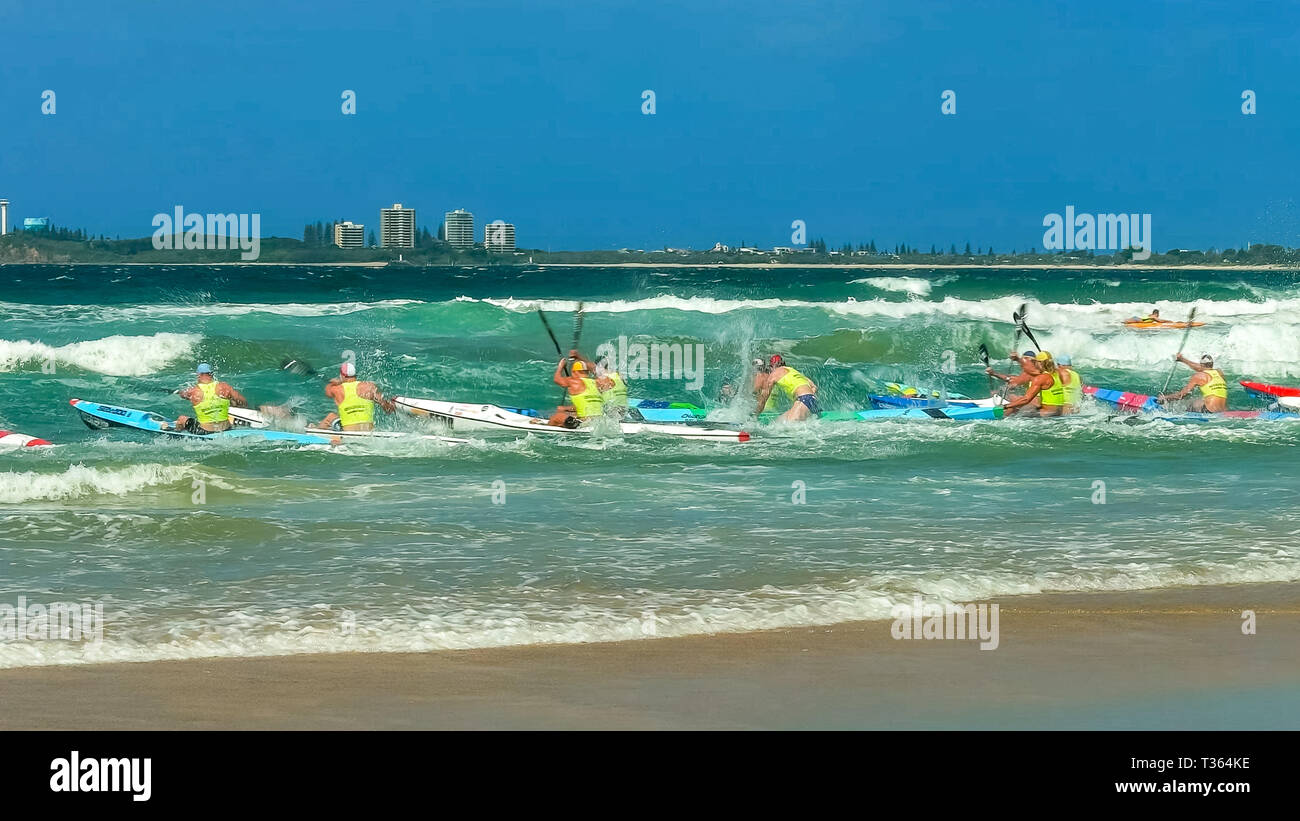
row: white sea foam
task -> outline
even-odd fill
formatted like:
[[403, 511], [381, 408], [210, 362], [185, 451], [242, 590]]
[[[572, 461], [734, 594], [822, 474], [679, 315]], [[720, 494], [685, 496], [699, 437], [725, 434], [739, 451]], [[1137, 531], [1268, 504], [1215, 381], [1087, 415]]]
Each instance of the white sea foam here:
[[[854, 302], [824, 302], [773, 298], [765, 299], [725, 299], [710, 297], [662, 295], [640, 299], [584, 302], [584, 310], [588, 313], [625, 313], [637, 311], [673, 310], [717, 315], [750, 310], [811, 310], [833, 315], [879, 318], [910, 319], [926, 316], [1009, 323], [1011, 314], [1025, 299], [1019, 296], [1009, 296], [983, 301], [962, 300], [950, 297], [938, 302], [916, 301], [859, 300]], [[515, 313], [529, 313], [539, 309], [555, 312], [573, 312], [580, 303], [573, 300], [545, 299], [500, 299], [488, 298], [481, 301]]]
[[[1262, 301], [1241, 300], [1177, 302], [1172, 301], [1109, 303], [1039, 303], [1023, 295], [1012, 294], [981, 300], [968, 300], [949, 296], [937, 301], [919, 301], [859, 300], [855, 302], [776, 299], [727, 299], [697, 296], [685, 297], [668, 294], [631, 300], [586, 301], [583, 308], [590, 313], [671, 310], [716, 314], [755, 309], [809, 309], [841, 314], [907, 319], [928, 315], [956, 318], [1009, 322], [1011, 314], [1020, 304], [1029, 304], [1030, 324], [1041, 323], [1044, 327], [1082, 319], [1107, 330], [1123, 330], [1122, 321], [1135, 315], [1145, 315], [1151, 307], [1159, 308], [1163, 316], [1172, 319], [1184, 319], [1194, 305], [1199, 310], [1198, 320], [1213, 324], [1260, 318], [1275, 321], [1296, 314], [1300, 307], [1300, 298]], [[572, 312], [580, 305], [577, 300], [496, 298], [477, 299], [460, 295], [454, 302], [482, 302], [515, 312], [526, 313], [541, 309], [559, 312]]]
[[[937, 324], [945, 322], [976, 323], [951, 328], [956, 340], [977, 343], [987, 330], [979, 325], [1011, 326], [1010, 318], [1021, 304], [1029, 304], [1028, 320], [1038, 342], [1048, 351], [1070, 354], [1080, 368], [1099, 367], [1152, 371], [1168, 366], [1183, 333], [1178, 330], [1135, 330], [1123, 327], [1123, 320], [1150, 310], [1152, 303], [1037, 303], [1016, 294], [978, 301], [947, 297], [938, 301], [861, 300], [854, 302], [821, 302], [774, 299], [724, 299], [665, 295], [642, 299], [585, 303], [587, 313], [671, 310], [717, 315], [743, 311], [816, 311], [836, 317]], [[1242, 300], [1153, 303], [1165, 317], [1184, 318], [1195, 305], [1205, 326], [1192, 329], [1187, 354], [1211, 353], [1230, 373], [1277, 377], [1300, 376], [1300, 302], [1299, 298], [1257, 302]], [[487, 300], [483, 301], [514, 312], [528, 312], [539, 308], [557, 312], [574, 311], [578, 302], [565, 300]]]
[[0, 303], [0, 311], [14, 319], [43, 320], [80, 320], [110, 322], [179, 317], [229, 317], [261, 314], [291, 317], [326, 317], [423, 304], [420, 300], [402, 299], [389, 299], [370, 302], [302, 303], [219, 303], [215, 302], [169, 303], [134, 305], [48, 305], [17, 303]]
[[852, 280], [850, 284], [864, 284], [876, 289], [891, 292], [901, 292], [921, 296], [929, 295], [934, 284], [930, 280], [912, 277], [871, 277], [860, 279]]
[[[587, 302], [584, 309], [588, 312], [621, 313], [635, 311], [674, 310], [719, 314], [740, 310], [760, 308], [776, 308], [802, 306], [809, 307], [818, 304], [777, 299], [747, 300], [718, 299], [709, 297], [683, 297], [665, 295], [635, 300], [616, 300], [601, 302]], [[556, 312], [574, 312], [580, 303], [575, 300], [543, 299], [516, 299], [512, 297], [504, 299], [488, 298], [481, 300], [468, 300], [489, 304], [517, 313], [530, 313], [539, 309]], [[465, 297], [457, 301], [466, 301]]]
[[[1283, 300], [1265, 304], [1237, 301], [1199, 304], [1198, 320], [1205, 319], [1207, 325], [1190, 330], [1184, 353], [1191, 358], [1208, 352], [1227, 373], [1287, 377], [1300, 376], [1300, 300]], [[1049, 305], [1031, 311], [1031, 325], [1040, 344], [1049, 351], [1070, 354], [1081, 367], [1100, 367], [1156, 371], [1172, 367], [1172, 357], [1183, 340], [1183, 330], [1132, 330], [1119, 325], [1126, 316], [1143, 310], [1136, 303], [1123, 306], [1103, 306]], [[1186, 318], [1190, 305], [1174, 303], [1174, 307], [1161, 310], [1161, 315]], [[1180, 366], [1174, 377], [1185, 379], [1191, 372]]]
[[1003, 570], [984, 574], [875, 575], [841, 586], [773, 587], [724, 594], [717, 591], [647, 594], [643, 597], [591, 597], [585, 601], [557, 601], [545, 591], [519, 588], [526, 599], [517, 602], [437, 598], [390, 608], [351, 605], [345, 601], [291, 607], [222, 609], [205, 604], [202, 616], [173, 614], [159, 627], [156, 614], [136, 613], [137, 605], [105, 605], [107, 629], [101, 645], [66, 642], [9, 642], [0, 644], [0, 667], [351, 652], [408, 652], [565, 643], [591, 643], [751, 631], [889, 619], [895, 605], [908, 604], [916, 593], [932, 604], [964, 603], [1049, 592], [1120, 591], [1187, 586], [1300, 581], [1300, 561], [1291, 555], [1274, 560], [1251, 559], [1194, 568], [1145, 568], [1137, 566], [1035, 574]]
[[0, 473], [0, 504], [21, 504], [36, 501], [59, 501], [104, 495], [124, 496], [148, 487], [172, 484], [193, 474], [193, 466], [152, 464], [141, 464], [120, 468], [94, 468], [78, 464], [69, 466], [63, 473], [15, 472]]
[[53, 362], [56, 369], [61, 365], [117, 376], [139, 376], [157, 372], [174, 360], [190, 353], [201, 339], [201, 335], [163, 332], [145, 336], [112, 335], [108, 337], [56, 346], [29, 340], [0, 340], [0, 372], [20, 370], [25, 365]]

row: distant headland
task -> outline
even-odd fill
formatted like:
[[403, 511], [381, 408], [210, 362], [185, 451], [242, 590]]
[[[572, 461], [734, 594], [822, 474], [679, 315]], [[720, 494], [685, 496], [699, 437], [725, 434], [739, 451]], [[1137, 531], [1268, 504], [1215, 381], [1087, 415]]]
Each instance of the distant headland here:
[[[818, 240], [806, 247], [764, 249], [718, 245], [711, 249], [521, 250], [504, 253], [479, 246], [457, 248], [431, 237], [412, 248], [371, 247], [341, 248], [329, 243], [276, 237], [261, 238], [259, 253], [253, 264], [386, 266], [395, 265], [467, 267], [549, 265], [641, 267], [928, 268], [1166, 268], [1278, 270], [1300, 268], [1300, 249], [1268, 244], [1253, 244], [1246, 248], [1194, 250], [1176, 249], [1136, 259], [1130, 250], [1101, 254], [1085, 251], [999, 253], [990, 248], [940, 250], [934, 246], [927, 251], [903, 245], [878, 250], [874, 242], [835, 249]], [[158, 249], [151, 238], [110, 239], [62, 229], [19, 231], [0, 236], [0, 264], [129, 264], [174, 265], [250, 264], [237, 247], [171, 248]]]

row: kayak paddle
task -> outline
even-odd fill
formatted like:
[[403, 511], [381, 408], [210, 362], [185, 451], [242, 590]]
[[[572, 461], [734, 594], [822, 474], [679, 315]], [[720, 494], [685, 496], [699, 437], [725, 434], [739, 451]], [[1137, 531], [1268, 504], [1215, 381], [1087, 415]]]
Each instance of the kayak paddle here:
[[[990, 357], [985, 343], [979, 346], [979, 357], [987, 369], [991, 367]], [[990, 395], [992, 395], [994, 391], [994, 377], [991, 375], [987, 375], [988, 377]]]
[[[280, 369], [291, 372], [300, 376], [316, 376], [320, 374], [308, 363], [301, 360], [286, 358], [280, 363]], [[169, 394], [178, 394], [182, 389], [163, 389]]]
[[[573, 342], [570, 350], [577, 350], [584, 320], [584, 302], [580, 301], [575, 312], [573, 323]], [[562, 389], [561, 405], [569, 398], [567, 389]], [[566, 375], [571, 375], [571, 369], [566, 361], [565, 371]]]
[[[325, 376], [318, 371], [309, 363], [303, 360], [295, 359], [284, 359], [281, 363], [280, 369], [303, 377], [308, 377], [325, 378]], [[339, 363], [339, 366], [332, 366], [335, 370], [344, 363]]]
[[577, 349], [579, 342], [585, 317], [584, 306], [585, 302], [579, 302], [574, 318], [574, 323], [573, 328], [574, 332], [573, 337], [573, 344], [570, 349]]
[[1027, 313], [1028, 304], [1023, 302], [1017, 311], [1013, 312], [1013, 322], [1016, 328], [1013, 344], [1013, 353], [1018, 355], [1019, 342], [1020, 338], [1024, 331], [1024, 319]]
[[[281, 364], [281, 370], [287, 371], [299, 376], [310, 377], [322, 377], [326, 375], [322, 374], [309, 363], [303, 360], [293, 359], [284, 359]], [[342, 366], [345, 362], [341, 362], [335, 365], [331, 365], [330, 369], [335, 371]]]
[[556, 350], [558, 356], [564, 356], [563, 352], [544, 312], [539, 307], [538, 314], [542, 323]]
[[[1016, 326], [1016, 329], [1013, 342], [1013, 356], [1019, 356], [1020, 337], [1028, 330], [1024, 322], [1027, 313], [1028, 303], [1022, 303], [1017, 311], [1013, 311], [1013, 322]], [[1009, 391], [1010, 385], [1009, 379], [1004, 385], [1001, 395], [1001, 397], [1004, 402]]]
[[286, 370], [301, 376], [312, 376], [317, 375], [317, 371], [309, 364], [297, 359], [284, 359], [280, 366], [282, 370]]
[[[1189, 314], [1186, 327], [1178, 351], [1180, 354], [1184, 351], [1191, 329], [1191, 325], [1196, 315], [1196, 308], [1194, 305]], [[1164, 387], [1160, 393], [1164, 394], [1167, 390], [1179, 362], [1175, 361], [1167, 377]]]
[[[584, 303], [580, 302], [574, 317], [574, 332], [572, 349], [576, 349], [580, 338], [584, 316]], [[560, 346], [553, 330], [543, 311], [539, 307], [538, 314], [559, 356], [564, 359], [566, 355]], [[567, 389], [563, 388], [559, 404], [563, 405], [568, 395]], [[562, 370], [566, 376], [572, 375], [567, 360]]]
[[[554, 332], [544, 312], [539, 308], [537, 312], [540, 319], [559, 356], [563, 359], [565, 355], [559, 344]], [[558, 405], [563, 405], [566, 397], [567, 399], [567, 389], [561, 388], [561, 396]], [[567, 360], [564, 367], [566, 377], [569, 372]]]
[[[281, 361], [280, 370], [286, 370], [301, 376], [312, 376], [317, 375], [317, 371], [309, 364], [299, 360], [287, 358]], [[178, 394], [182, 389], [161, 389], [170, 394]]]
[[1022, 311], [1014, 316], [1019, 326], [1019, 331], [1025, 334], [1029, 338], [1035, 349], [1041, 352], [1042, 348], [1037, 342], [1032, 332], [1026, 322], [1024, 309], [1028, 306], [1022, 305]]

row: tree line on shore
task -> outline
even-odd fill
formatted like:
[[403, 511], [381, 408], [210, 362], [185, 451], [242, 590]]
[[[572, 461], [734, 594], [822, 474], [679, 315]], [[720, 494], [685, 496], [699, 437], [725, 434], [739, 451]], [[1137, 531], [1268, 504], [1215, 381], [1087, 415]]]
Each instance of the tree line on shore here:
[[[875, 241], [842, 244], [835, 250], [822, 238], [811, 240], [806, 247], [781, 251], [753, 249], [743, 244], [723, 250], [662, 249], [651, 251], [625, 249], [607, 250], [550, 251], [521, 249], [514, 254], [490, 253], [480, 246], [458, 250], [445, 243], [441, 224], [435, 234], [426, 227], [416, 228], [415, 248], [378, 248], [374, 231], [370, 229], [366, 248], [340, 249], [333, 244], [336, 221], [307, 223], [301, 240], [273, 237], [262, 239], [260, 262], [394, 262], [399, 260], [419, 265], [497, 265], [582, 263], [601, 264], [672, 262], [678, 264], [761, 263], [854, 264], [981, 265], [1060, 264], [1101, 267], [1134, 263], [1132, 250], [1098, 254], [1092, 251], [1019, 252], [997, 253], [992, 246], [972, 248], [969, 242], [961, 251], [952, 243], [946, 251], [932, 244], [928, 251], [899, 242], [891, 249], [878, 247]], [[51, 225], [39, 229], [17, 230], [0, 238], [0, 262], [58, 263], [75, 262], [239, 262], [238, 250], [154, 249], [151, 237], [122, 239], [97, 236], [83, 229]], [[1273, 244], [1253, 244], [1245, 248], [1170, 251], [1139, 261], [1145, 267], [1203, 264], [1300, 265], [1300, 250]]]

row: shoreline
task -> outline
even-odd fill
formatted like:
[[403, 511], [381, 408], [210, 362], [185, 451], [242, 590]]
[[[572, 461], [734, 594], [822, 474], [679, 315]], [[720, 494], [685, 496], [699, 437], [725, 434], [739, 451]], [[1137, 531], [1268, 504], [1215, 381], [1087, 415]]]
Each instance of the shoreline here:
[[[969, 728], [1300, 728], [1300, 583], [1273, 583], [1097, 593], [1044, 594], [1000, 599], [1000, 647], [983, 652], [975, 641], [903, 641], [892, 639], [889, 620], [763, 631], [576, 645], [538, 645], [404, 654], [354, 653], [0, 669], [0, 691], [8, 706], [0, 717], [1, 729], [250, 729], [585, 728], [622, 729]], [[1243, 636], [1241, 610], [1257, 612], [1257, 634]]]
[[1092, 266], [1049, 263], [940, 264], [904, 263], [726, 263], [632, 262], [608, 263], [544, 262], [519, 262], [486, 266], [481, 263], [463, 263], [444, 265], [424, 265], [410, 262], [394, 263], [383, 261], [349, 262], [268, 262], [257, 261], [173, 262], [0, 262], [0, 267], [19, 266], [174, 267], [222, 267], [255, 266], [306, 267], [417, 268], [431, 267], [476, 269], [486, 267], [513, 268], [578, 268], [757, 269], [810, 269], [817, 268], [847, 270], [1040, 270], [1118, 272], [1125, 271], [1300, 271], [1300, 266], [1268, 264], [1262, 265], [1239, 265], [1221, 264]]
[[986, 265], [964, 263], [960, 264], [925, 264], [913, 263], [843, 264], [820, 263], [806, 264], [781, 263], [616, 263], [530, 263], [541, 267], [605, 267], [628, 268], [754, 268], [767, 269], [792, 268], [796, 269], [817, 268], [854, 270], [868, 269], [923, 270], [991, 270], [996, 269], [1019, 270], [1121, 271], [1200, 270], [1204, 271], [1237, 270], [1263, 271], [1272, 270], [1296, 270], [1296, 266], [1274, 265], [1142, 265], [1104, 266], [1070, 265], [1051, 263], [1028, 263], [1024, 264], [998, 263]]

